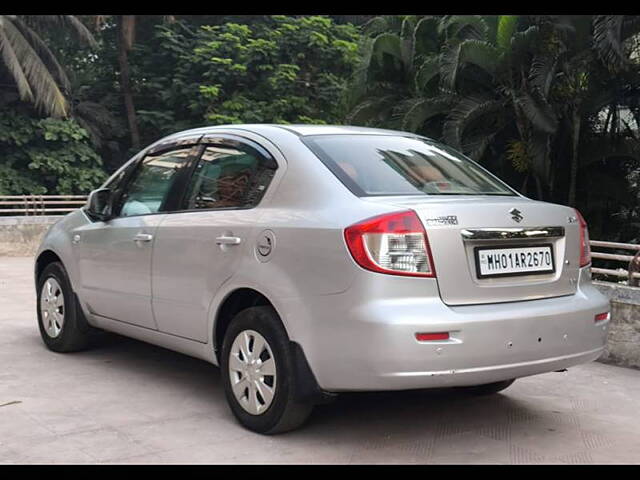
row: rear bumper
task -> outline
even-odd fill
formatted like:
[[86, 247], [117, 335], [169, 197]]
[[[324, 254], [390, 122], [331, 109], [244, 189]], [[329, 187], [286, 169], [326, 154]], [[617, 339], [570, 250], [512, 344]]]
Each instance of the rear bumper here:
[[[439, 387], [477, 385], [557, 370], [597, 359], [604, 350], [609, 321], [594, 323], [595, 314], [609, 311], [609, 301], [592, 286], [585, 270], [581, 276], [576, 294], [546, 299], [483, 305], [452, 307], [444, 305], [438, 295], [403, 297], [393, 296], [403, 288], [390, 290], [385, 298], [365, 301], [363, 295], [373, 298], [370, 287], [353, 288], [340, 295], [332, 295], [308, 300], [306, 312], [315, 312], [304, 333], [298, 338], [320, 387], [327, 391], [396, 390]], [[414, 338], [417, 332], [450, 332], [450, 339], [443, 341], [419, 342]]]
[[437, 371], [398, 372], [385, 374], [385, 389], [403, 389], [478, 385], [554, 371], [595, 360], [603, 353], [605, 347], [599, 347], [594, 350], [561, 356], [511, 364], [506, 364]]

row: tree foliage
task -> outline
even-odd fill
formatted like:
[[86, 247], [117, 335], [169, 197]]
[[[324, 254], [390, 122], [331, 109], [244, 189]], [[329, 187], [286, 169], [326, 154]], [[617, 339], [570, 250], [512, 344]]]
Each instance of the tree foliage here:
[[0, 150], [2, 154], [0, 165], [0, 195], [15, 194], [85, 194], [98, 186], [107, 177], [100, 158], [93, 149], [89, 139], [89, 134], [72, 119], [39, 118], [22, 109], [5, 108], [0, 118]]
[[261, 22], [250, 23], [230, 22], [219, 25], [204, 25], [194, 28], [183, 21], [157, 25], [153, 42], [140, 48], [136, 53], [145, 76], [137, 82], [140, 123], [147, 135], [156, 136], [186, 127], [235, 123], [333, 123], [342, 121], [341, 97], [357, 58], [357, 32], [352, 25], [336, 25], [327, 17], [300, 17], [272, 16]]

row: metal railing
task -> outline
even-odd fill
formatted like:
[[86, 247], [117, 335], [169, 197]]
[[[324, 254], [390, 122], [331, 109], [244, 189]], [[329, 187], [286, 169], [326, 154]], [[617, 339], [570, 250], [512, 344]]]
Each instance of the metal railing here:
[[[608, 268], [592, 267], [591, 272], [595, 275], [606, 281], [610, 277], [617, 279], [627, 280], [628, 285], [633, 286], [640, 286], [640, 245], [613, 242], [590, 240], [590, 244], [592, 248], [591, 255], [592, 259], [606, 260], [608, 264], [615, 262], [622, 262], [626, 268], [619, 267], [618, 269]], [[632, 254], [609, 253], [597, 251], [593, 251], [593, 247], [615, 250], [630, 251]]]
[[87, 195], [10, 195], [8, 196], [0, 196], [0, 216], [6, 216], [51, 215], [63, 215], [79, 208], [86, 203]]
[[[606, 266], [610, 267], [613, 262], [623, 263], [626, 268], [603, 268], [596, 266], [592, 266], [591, 270], [594, 275], [605, 281], [613, 278], [618, 281], [627, 280], [628, 284], [634, 286], [640, 286], [640, 245], [612, 242], [591, 240], [590, 244], [592, 248], [591, 257], [595, 260], [605, 261]], [[10, 195], [8, 196], [0, 196], [0, 216], [59, 215], [63, 215], [79, 208], [87, 202], [87, 195]], [[612, 250], [616, 253], [609, 252], [593, 251], [594, 248]], [[618, 251], [630, 252], [632, 254], [622, 254]]]

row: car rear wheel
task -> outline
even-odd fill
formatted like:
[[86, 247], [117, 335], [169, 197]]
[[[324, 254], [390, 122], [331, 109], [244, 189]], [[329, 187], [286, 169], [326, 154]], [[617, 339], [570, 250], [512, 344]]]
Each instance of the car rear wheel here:
[[281, 433], [297, 428], [307, 419], [313, 408], [312, 404], [297, 401], [295, 397], [296, 385], [292, 352], [289, 339], [275, 310], [268, 306], [259, 306], [243, 310], [233, 319], [225, 334], [221, 355], [221, 370], [226, 398], [234, 415], [243, 426], [258, 433], [269, 434]]
[[84, 349], [88, 346], [94, 329], [88, 324], [79, 306], [75, 295], [71, 287], [66, 271], [61, 263], [55, 262], [46, 266], [38, 279], [37, 294], [37, 312], [40, 334], [45, 344], [50, 350], [61, 353], [77, 351]]
[[486, 384], [473, 386], [463, 387], [459, 387], [467, 393], [475, 395], [489, 395], [497, 393], [507, 388], [516, 381], [514, 379], [507, 380]]

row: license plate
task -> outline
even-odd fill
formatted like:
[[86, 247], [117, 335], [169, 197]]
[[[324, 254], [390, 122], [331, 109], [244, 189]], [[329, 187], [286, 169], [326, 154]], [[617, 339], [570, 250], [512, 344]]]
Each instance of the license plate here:
[[514, 247], [508, 248], [494, 248], [476, 247], [475, 251], [477, 276], [480, 278], [503, 276], [511, 276], [552, 273], [555, 272], [555, 266], [553, 254], [553, 250], [551, 245], [541, 245], [537, 246]]

